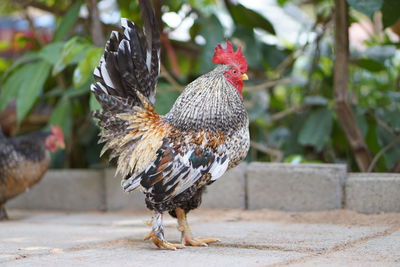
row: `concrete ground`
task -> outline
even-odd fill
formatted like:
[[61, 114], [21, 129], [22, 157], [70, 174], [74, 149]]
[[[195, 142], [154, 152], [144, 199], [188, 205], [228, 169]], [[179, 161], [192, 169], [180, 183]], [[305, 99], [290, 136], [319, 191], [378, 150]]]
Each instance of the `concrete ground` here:
[[[189, 217], [194, 234], [199, 237], [218, 237], [223, 241], [206, 247], [188, 247], [175, 251], [158, 250], [152, 243], [142, 240], [150, 228], [144, 224], [152, 214], [144, 212], [71, 213], [10, 210], [9, 214], [14, 220], [0, 222], [0, 266], [165, 266], [388, 266], [400, 266], [400, 213], [372, 215], [365, 215], [345, 210], [340, 210], [325, 212], [285, 212], [266, 210], [247, 211], [239, 210], [208, 210], [200, 209], [191, 213]], [[179, 235], [174, 220], [167, 215], [165, 220], [167, 240], [172, 241], [179, 241]]]

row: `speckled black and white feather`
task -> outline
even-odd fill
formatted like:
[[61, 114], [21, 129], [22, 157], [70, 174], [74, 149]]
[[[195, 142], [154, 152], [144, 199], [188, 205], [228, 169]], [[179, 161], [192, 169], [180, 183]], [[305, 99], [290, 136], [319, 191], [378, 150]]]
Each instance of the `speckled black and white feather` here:
[[[124, 18], [121, 19], [122, 32], [113, 31], [106, 45], [104, 54], [99, 65], [94, 72], [94, 76], [96, 81], [91, 88], [104, 110], [113, 109], [117, 109], [119, 106], [109, 102], [119, 102], [123, 99], [130, 99], [125, 103], [131, 107], [137, 105], [141, 105], [137, 92], [139, 92], [150, 101], [154, 105], [157, 80], [160, 72], [160, 37], [155, 18], [153, 9], [149, 1], [145, 0], [138, 1], [141, 8], [143, 24], [143, 30], [132, 22]], [[121, 105], [120, 111], [126, 110], [126, 105]]]
[[[118, 114], [133, 114], [140, 111], [145, 112], [145, 104], [150, 105], [154, 105], [155, 100], [156, 86], [160, 70], [160, 35], [156, 22], [153, 9], [150, 2], [146, 0], [140, 0], [139, 3], [141, 10], [143, 25], [143, 30], [132, 22], [124, 18], [121, 21], [122, 32], [113, 31], [106, 45], [104, 53], [99, 65], [94, 71], [94, 75], [96, 82], [91, 86], [91, 90], [100, 104], [103, 110], [94, 111], [93, 116], [99, 120], [98, 125], [103, 128], [99, 142], [107, 142], [103, 149], [102, 154], [109, 149], [113, 150], [111, 158], [118, 157], [122, 158], [125, 154], [133, 152], [135, 146], [140, 139], [140, 135], [127, 141], [124, 139], [131, 129], [129, 129], [127, 121], [119, 117]], [[123, 176], [135, 172], [134, 168], [121, 172]], [[118, 169], [123, 169], [124, 166]]]

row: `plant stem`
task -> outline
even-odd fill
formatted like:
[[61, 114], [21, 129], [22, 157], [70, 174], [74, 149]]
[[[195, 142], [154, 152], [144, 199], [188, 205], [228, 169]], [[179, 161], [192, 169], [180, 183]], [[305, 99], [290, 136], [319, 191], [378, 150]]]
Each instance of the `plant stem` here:
[[335, 41], [336, 53], [334, 71], [334, 88], [336, 104], [335, 103], [335, 108], [339, 122], [348, 140], [360, 171], [367, 172], [372, 160], [371, 154], [365, 142], [357, 123], [349, 102], [348, 93], [348, 70], [349, 50], [348, 27], [348, 12], [346, 0], [335, 0], [335, 4], [336, 8], [335, 13]]

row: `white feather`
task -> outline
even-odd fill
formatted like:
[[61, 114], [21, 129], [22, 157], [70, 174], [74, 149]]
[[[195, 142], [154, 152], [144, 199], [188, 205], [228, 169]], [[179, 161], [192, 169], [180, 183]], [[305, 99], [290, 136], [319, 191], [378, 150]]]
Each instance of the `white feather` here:
[[101, 88], [104, 93], [108, 94], [108, 92], [106, 88], [107, 87], [104, 87], [101, 83], [97, 82], [96, 84]]
[[189, 164], [189, 157], [191, 156], [194, 151], [192, 150], [190, 150], [186, 152], [183, 157], [182, 156], [180, 160], [184, 165], [189, 166], [190, 162]]
[[103, 62], [100, 67], [101, 69], [101, 74], [106, 85], [112, 88], [116, 88], [115, 87], [112, 81], [106, 68], [106, 64]]
[[211, 180], [214, 181], [221, 177], [226, 171], [228, 167], [229, 163], [229, 162], [228, 158], [222, 165], [215, 162], [210, 170], [211, 176], [212, 176]]
[[[121, 18], [121, 25], [124, 29], [124, 34], [127, 40], [130, 40], [130, 37], [129, 33], [130, 27], [128, 25], [128, 20], [125, 18]], [[134, 24], [133, 21], [132, 23]]]
[[146, 59], [146, 63], [148, 71], [150, 71], [151, 67], [151, 52], [149, 48], [146, 52], [147, 56]]
[[[124, 189], [125, 192], [129, 192], [134, 190], [138, 188], [140, 185], [141, 179], [135, 179], [136, 176], [132, 176], [127, 180], [122, 180], [121, 182], [121, 186], [126, 189]], [[127, 187], [125, 186], [130, 185]]]
[[100, 88], [104, 93], [108, 94], [107, 90], [106, 89], [101, 83], [97, 82], [96, 83], [91, 85], [91, 87], [90, 87], [92, 92], [95, 92], [96, 90], [96, 86]]
[[114, 39], [115, 37], [118, 42], [119, 40], [119, 36], [117, 31], [112, 31], [110, 35], [110, 39], [114, 37], [112, 36], [115, 36]]
[[101, 77], [101, 74], [98, 68], [97, 67], [94, 69], [94, 73], [93, 74], [98, 77]]
[[121, 26], [125, 28], [128, 28], [128, 22], [127, 18], [121, 18]]

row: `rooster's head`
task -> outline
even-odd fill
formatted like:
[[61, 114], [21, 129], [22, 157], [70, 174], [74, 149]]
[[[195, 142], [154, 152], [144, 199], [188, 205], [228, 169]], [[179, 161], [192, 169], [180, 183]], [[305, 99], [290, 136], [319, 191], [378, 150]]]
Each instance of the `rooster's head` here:
[[227, 70], [224, 76], [238, 91], [241, 94], [244, 83], [243, 80], [248, 80], [248, 77], [246, 73], [248, 68], [246, 60], [241, 50], [240, 46], [235, 53], [232, 44], [228, 41], [226, 41], [225, 50], [220, 43], [215, 49], [214, 55], [212, 59], [213, 63], [218, 64], [227, 65], [231, 65], [231, 68]]
[[52, 152], [54, 152], [58, 149], [63, 149], [65, 148], [64, 137], [62, 130], [59, 126], [51, 126], [51, 131], [50, 135], [46, 138], [45, 142], [45, 146]]

